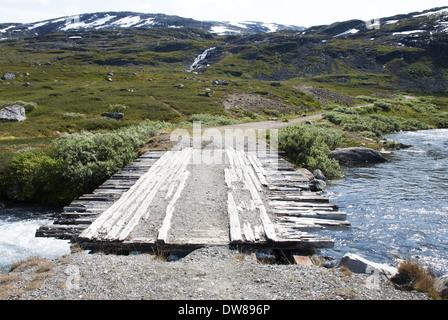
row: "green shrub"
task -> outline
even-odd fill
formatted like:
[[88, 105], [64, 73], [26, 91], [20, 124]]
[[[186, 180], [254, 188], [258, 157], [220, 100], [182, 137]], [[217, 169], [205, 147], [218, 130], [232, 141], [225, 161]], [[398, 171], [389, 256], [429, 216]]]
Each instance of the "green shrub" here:
[[156, 135], [160, 130], [169, 126], [168, 124], [158, 122], [146, 121], [140, 125], [119, 129], [112, 132], [102, 133], [96, 133], [84, 132], [72, 134], [64, 134], [54, 143], [54, 150], [56, 158], [63, 160], [63, 168], [62, 175], [63, 179], [78, 187], [80, 192], [84, 192], [97, 186], [136, 157], [135, 150], [140, 147], [147, 141], [149, 137]]
[[241, 121], [224, 116], [215, 115], [203, 114], [193, 114], [190, 118], [190, 122], [201, 122], [201, 126], [206, 127], [211, 127], [229, 125], [238, 123]]
[[436, 116], [431, 117], [429, 120], [432, 123], [438, 128], [448, 128], [448, 112], [444, 112], [442, 113], [441, 113]]
[[59, 179], [62, 163], [61, 159], [56, 159], [42, 152], [37, 152], [26, 151], [17, 154], [9, 166], [5, 178], [7, 188], [8, 186], [9, 197], [21, 201], [39, 201], [44, 198], [48, 198], [49, 195], [54, 195], [61, 186], [61, 182]]
[[266, 115], [278, 118], [279, 117], [281, 116], [281, 112], [277, 110], [273, 109], [264, 109], [263, 111]]
[[109, 107], [109, 112], [118, 113], [123, 113], [127, 110], [127, 106], [123, 104], [111, 104]]
[[56, 140], [50, 153], [28, 151], [17, 154], [8, 166], [7, 170], [2, 171], [1, 191], [3, 195], [7, 193], [17, 200], [24, 201], [54, 203], [68, 203], [84, 193], [90, 192], [135, 158], [135, 150], [143, 145], [150, 137], [156, 135], [160, 130], [170, 127], [168, 123], [145, 121], [141, 125], [123, 128], [107, 133], [96, 133], [84, 132], [72, 134], [64, 134]]
[[86, 115], [85, 114], [70, 112], [68, 113], [64, 113], [63, 118], [66, 119], [86, 119]]
[[332, 149], [336, 148], [346, 141], [346, 136], [340, 131], [332, 129], [317, 128], [309, 125], [300, 124], [282, 129], [279, 133], [279, 145], [280, 149], [285, 151], [288, 158], [297, 166], [306, 168], [310, 170], [319, 169], [329, 178], [335, 178], [341, 176], [341, 171], [337, 161], [328, 157]]
[[377, 100], [374, 104], [374, 106], [379, 108], [383, 111], [388, 112], [392, 110], [392, 104], [386, 101], [382, 100], [378, 101]]

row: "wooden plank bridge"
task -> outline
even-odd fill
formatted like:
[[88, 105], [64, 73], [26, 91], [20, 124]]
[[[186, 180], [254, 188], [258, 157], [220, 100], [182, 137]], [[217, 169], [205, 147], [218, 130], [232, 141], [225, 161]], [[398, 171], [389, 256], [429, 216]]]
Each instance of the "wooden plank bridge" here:
[[35, 236], [69, 239], [86, 249], [120, 252], [155, 250], [159, 245], [171, 250], [181, 250], [213, 245], [235, 245], [245, 247], [291, 249], [330, 248], [334, 246], [334, 241], [321, 235], [321, 229], [351, 228], [346, 216], [321, 193], [311, 191], [309, 178], [297, 170], [277, 153], [223, 148], [214, 150], [215, 159], [222, 159], [214, 163], [194, 162], [203, 155], [204, 150], [189, 147], [179, 150], [151, 150], [114, 175], [91, 194], [84, 195], [67, 206], [53, 224], [40, 227]]

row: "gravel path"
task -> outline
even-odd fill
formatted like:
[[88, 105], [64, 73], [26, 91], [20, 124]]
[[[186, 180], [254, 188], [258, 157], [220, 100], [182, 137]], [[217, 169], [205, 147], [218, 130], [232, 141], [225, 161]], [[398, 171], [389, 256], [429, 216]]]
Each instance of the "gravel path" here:
[[424, 300], [428, 297], [423, 293], [397, 291], [386, 278], [381, 278], [380, 290], [366, 288], [368, 276], [343, 272], [338, 269], [328, 269], [316, 266], [265, 264], [254, 261], [250, 254], [243, 254], [226, 247], [217, 246], [198, 249], [185, 256], [169, 261], [163, 261], [148, 254], [123, 256], [119, 255], [92, 254], [85, 251], [73, 253], [54, 261], [32, 259], [15, 268], [11, 272], [0, 275], [0, 299], [89, 300], [236, 300], [395, 300]]

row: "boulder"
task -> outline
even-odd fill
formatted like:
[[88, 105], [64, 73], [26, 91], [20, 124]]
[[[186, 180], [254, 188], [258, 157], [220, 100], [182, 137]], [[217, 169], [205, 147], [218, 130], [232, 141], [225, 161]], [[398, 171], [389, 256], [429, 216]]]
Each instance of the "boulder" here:
[[356, 273], [362, 273], [360, 274], [366, 273], [370, 274], [373, 273], [368, 271], [375, 269], [389, 278], [393, 277], [398, 273], [398, 269], [392, 266], [385, 264], [381, 264], [370, 261], [358, 255], [349, 253], [344, 255], [336, 267], [346, 266], [351, 272]]
[[326, 182], [322, 180], [318, 179], [313, 179], [310, 183], [310, 190], [314, 192], [323, 191], [325, 190], [326, 186]]
[[382, 156], [380, 152], [369, 148], [346, 148], [344, 149], [337, 149], [331, 152], [328, 158], [336, 159], [340, 165], [350, 165], [369, 164], [382, 163], [388, 160]]
[[313, 170], [312, 174], [313, 174], [315, 178], [320, 180], [327, 181], [327, 179], [324, 174], [323, 174], [321, 170], [318, 169], [314, 169], [316, 170]]
[[15, 79], [15, 75], [11, 73], [5, 73], [2, 77], [1, 79], [4, 80], [13, 80]]
[[103, 113], [102, 116], [108, 118], [118, 120], [118, 119], [122, 119], [124, 116], [124, 114], [122, 113]]
[[20, 122], [26, 120], [26, 115], [25, 108], [19, 105], [13, 105], [4, 108], [0, 110], [0, 122]]
[[304, 168], [300, 168], [296, 170], [303, 175], [309, 180], [310, 180], [310, 181], [314, 179], [314, 176], [308, 169]]

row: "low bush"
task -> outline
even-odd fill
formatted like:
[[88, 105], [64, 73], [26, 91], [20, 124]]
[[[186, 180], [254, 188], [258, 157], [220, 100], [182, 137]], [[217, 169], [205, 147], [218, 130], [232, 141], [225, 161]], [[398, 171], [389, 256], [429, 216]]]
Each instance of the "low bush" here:
[[279, 133], [279, 146], [281, 150], [285, 151], [288, 158], [296, 165], [310, 170], [319, 169], [329, 178], [336, 178], [341, 176], [342, 172], [337, 161], [328, 157], [331, 151], [341, 145], [346, 141], [346, 137], [341, 131], [325, 128], [319, 128], [304, 124], [300, 124], [282, 129]]
[[5, 196], [21, 201], [53, 203], [67, 203], [84, 193], [90, 192], [116, 172], [134, 159], [136, 155], [135, 150], [140, 147], [151, 137], [155, 135], [161, 130], [170, 127], [167, 123], [147, 121], [140, 125], [128, 127], [105, 133], [96, 133], [84, 132], [72, 134], [65, 133], [55, 141], [51, 150], [46, 153], [29, 151], [17, 154], [7, 168], [2, 173], [1, 193]]
[[190, 121], [191, 123], [196, 122], [201, 122], [201, 126], [206, 127], [211, 127], [228, 125], [235, 124], [240, 122], [239, 120], [230, 118], [225, 116], [214, 115], [204, 114], [195, 114], [190, 117]]
[[63, 116], [64, 119], [86, 119], [86, 115], [81, 113], [78, 113], [71, 112], [67, 113], [64, 113]]
[[406, 260], [398, 265], [398, 273], [392, 280], [399, 289], [406, 290], [415, 290], [426, 293], [434, 299], [440, 299], [440, 297], [436, 291], [435, 286], [435, 277], [433, 273], [423, 266], [417, 262], [412, 260]]

